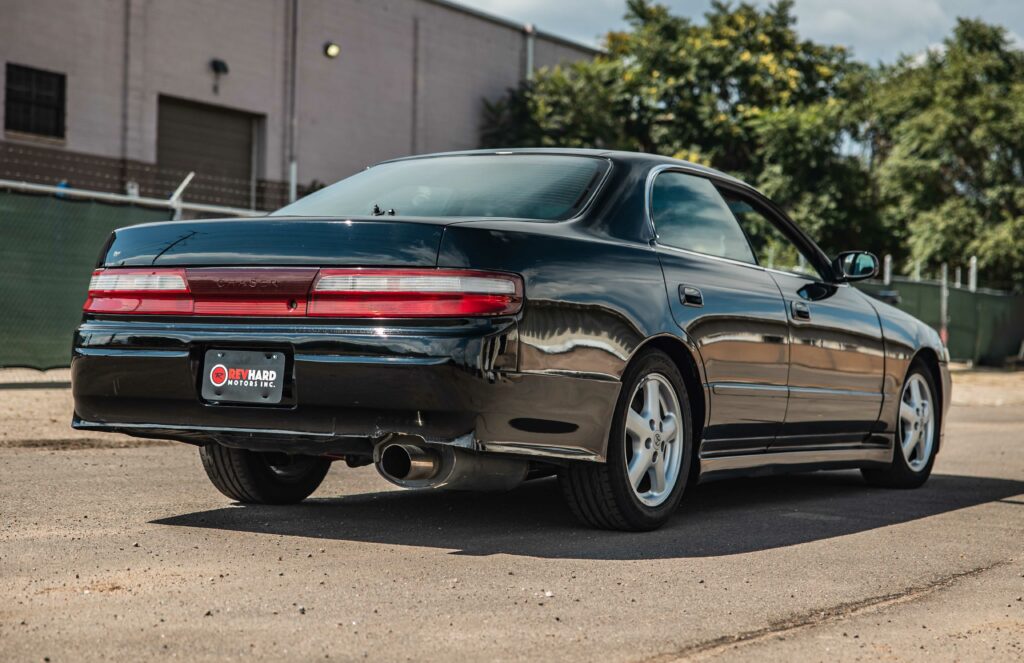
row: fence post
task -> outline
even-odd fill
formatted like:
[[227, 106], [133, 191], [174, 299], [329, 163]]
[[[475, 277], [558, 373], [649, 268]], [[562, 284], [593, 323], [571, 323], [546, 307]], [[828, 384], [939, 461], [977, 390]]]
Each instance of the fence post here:
[[891, 254], [885, 254], [883, 261], [883, 284], [887, 286], [891, 285], [892, 271], [892, 258]]
[[169, 200], [173, 213], [173, 220], [180, 220], [182, 215], [182, 197], [185, 190], [195, 176], [195, 172], [192, 171], [185, 177], [171, 196]]
[[969, 263], [968, 285], [970, 292], [976, 292], [977, 288], [977, 256], [971, 256]]
[[940, 318], [940, 335], [943, 343], [948, 346], [948, 300], [949, 294], [948, 271], [948, 263], [943, 263], [941, 267]]
[[914, 265], [913, 275], [912, 277], [914, 281], [921, 281], [921, 264], [920, 260], [915, 260]]
[[962, 287], [962, 270], [960, 266], [956, 266], [954, 273], [955, 274], [954, 281], [955, 287], [960, 288]]

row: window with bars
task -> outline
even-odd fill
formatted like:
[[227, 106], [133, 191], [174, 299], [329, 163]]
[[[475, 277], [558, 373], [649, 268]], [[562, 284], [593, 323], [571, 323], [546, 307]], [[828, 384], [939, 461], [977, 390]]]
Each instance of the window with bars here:
[[6, 67], [5, 106], [5, 116], [4, 127], [6, 131], [14, 131], [56, 138], [65, 138], [66, 88], [66, 75], [44, 71], [25, 66], [8, 63]]

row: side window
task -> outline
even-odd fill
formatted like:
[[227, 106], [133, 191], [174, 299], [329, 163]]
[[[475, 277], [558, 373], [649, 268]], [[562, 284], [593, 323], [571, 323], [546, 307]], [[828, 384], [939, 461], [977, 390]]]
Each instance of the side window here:
[[817, 270], [792, 241], [785, 235], [764, 215], [744, 200], [725, 191], [724, 197], [729, 208], [735, 216], [746, 235], [752, 248], [758, 264], [767, 268], [815, 278], [821, 278]]
[[754, 264], [755, 259], [750, 247], [736, 219], [713, 184], [707, 179], [678, 172], [666, 171], [656, 177], [652, 190], [651, 213], [659, 243], [667, 246]]

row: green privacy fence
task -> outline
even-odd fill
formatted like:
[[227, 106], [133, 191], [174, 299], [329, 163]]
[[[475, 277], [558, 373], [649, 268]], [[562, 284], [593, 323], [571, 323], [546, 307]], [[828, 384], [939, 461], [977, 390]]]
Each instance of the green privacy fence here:
[[[44, 369], [68, 365], [73, 331], [79, 320], [89, 277], [104, 242], [113, 229], [128, 225], [172, 218], [173, 210], [166, 208], [71, 199], [65, 197], [0, 191], [0, 366], [18, 366]], [[1017, 353], [1024, 338], [1024, 295], [949, 287], [949, 350], [954, 359], [996, 364]], [[892, 284], [864, 283], [862, 289], [875, 296], [886, 290], [899, 296], [898, 306], [937, 329], [940, 325], [941, 285], [934, 281], [916, 281], [894, 278]], [[238, 213], [246, 211], [221, 209]]]
[[[967, 289], [950, 286], [948, 301], [948, 346], [952, 359], [998, 365], [1003, 363], [1007, 357], [1017, 355], [1024, 340], [1024, 296], [984, 289], [973, 292]], [[859, 286], [867, 293], [878, 297], [882, 292], [898, 295], [899, 302], [896, 306], [922, 320], [937, 330], [941, 328], [941, 283], [936, 281], [914, 281], [894, 277], [892, 284], [866, 283]]]
[[171, 210], [77, 200], [0, 191], [0, 366], [22, 366], [42, 369], [68, 365], [73, 331], [79, 321], [89, 278], [106, 238], [113, 229], [132, 224], [171, 218]]

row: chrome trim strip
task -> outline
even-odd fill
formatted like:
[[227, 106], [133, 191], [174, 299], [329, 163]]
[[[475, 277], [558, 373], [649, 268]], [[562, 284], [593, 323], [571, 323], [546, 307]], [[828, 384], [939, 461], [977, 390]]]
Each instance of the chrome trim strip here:
[[723, 471], [741, 470], [772, 466], [793, 466], [853, 462], [888, 463], [892, 461], [893, 451], [891, 447], [860, 446], [854, 448], [824, 449], [801, 451], [750, 454], [700, 459], [701, 474]]
[[132, 349], [97, 348], [79, 347], [74, 350], [75, 354], [79, 356], [100, 357], [126, 357], [157, 358], [187, 358], [189, 355], [188, 351], [168, 350]]
[[303, 353], [294, 355], [295, 362], [314, 363], [366, 364], [376, 364], [380, 365], [395, 364], [426, 366], [444, 365], [451, 360], [446, 357], [388, 356], [346, 355], [320, 355]]
[[221, 427], [194, 425], [166, 424], [109, 423], [93, 422], [84, 420], [75, 420], [72, 428], [87, 430], [104, 430], [119, 429], [165, 431], [198, 432], [214, 434], [219, 433], [258, 434], [288, 436], [309, 438], [365, 437], [363, 436], [339, 436], [332, 433], [321, 433], [280, 429], [263, 429], [228, 427]]
[[842, 400], [853, 398], [875, 401], [881, 403], [883, 399], [882, 393], [878, 392], [871, 392], [809, 387], [789, 387], [789, 392], [792, 397], [805, 399], [807, 398], [820, 399], [824, 398], [829, 399]]
[[597, 372], [580, 371], [565, 369], [539, 369], [535, 370], [526, 370], [507, 374], [510, 375], [532, 375], [562, 377], [600, 381], [603, 382], [618, 382], [620, 378], [615, 375]]
[[805, 279], [815, 283], [826, 285], [840, 285], [838, 284], [830, 283], [822, 278], [820, 275], [816, 276], [803, 273], [789, 271], [777, 269], [776, 268], [764, 267], [765, 271], [785, 276]]
[[810, 387], [793, 387], [774, 385], [735, 383], [711, 383], [707, 385], [715, 394], [739, 396], [743, 395], [765, 397], [784, 397], [788, 395], [800, 399], [827, 399], [832, 400], [861, 399], [881, 403], [883, 399], [883, 394], [879, 392], [871, 392]]
[[712, 383], [707, 385], [712, 389], [713, 393], [723, 395], [768, 397], [777, 398], [785, 398], [788, 394], [789, 388], [784, 385], [747, 384], [743, 383]]
[[600, 462], [605, 460], [604, 456], [578, 447], [567, 447], [544, 445], [536, 445], [513, 442], [477, 442], [481, 451], [493, 453], [501, 453], [531, 456]]
[[[691, 257], [712, 260], [738, 266], [750, 268], [759, 271], [767, 271], [764, 267], [752, 263], [748, 263], [734, 259], [702, 253], [686, 249], [661, 244], [655, 238], [655, 245], [660, 249], [667, 250], [683, 254]], [[653, 228], [653, 220], [651, 222]]]

